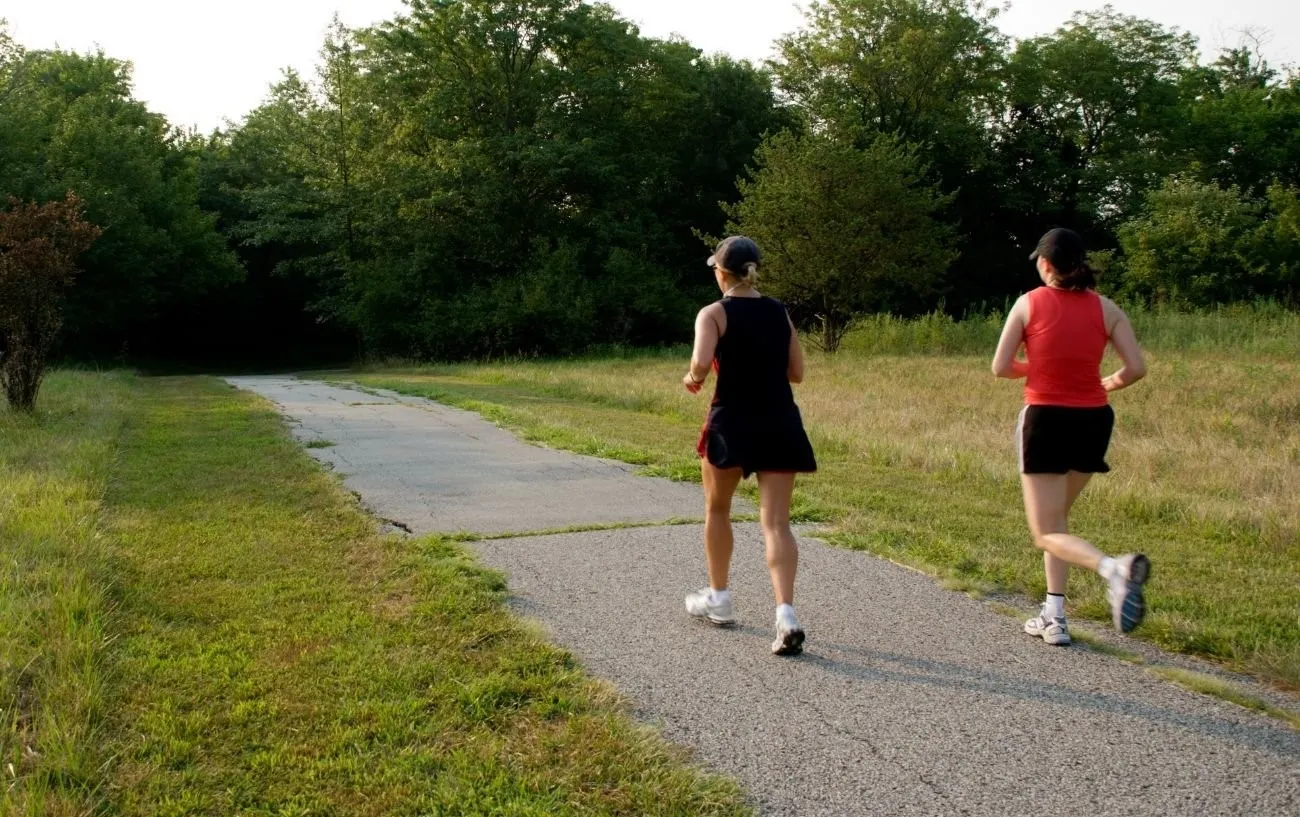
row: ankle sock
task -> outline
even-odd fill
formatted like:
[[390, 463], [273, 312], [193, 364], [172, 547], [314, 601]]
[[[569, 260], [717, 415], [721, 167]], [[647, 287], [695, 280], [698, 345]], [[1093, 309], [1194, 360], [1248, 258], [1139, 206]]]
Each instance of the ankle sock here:
[[731, 594], [729, 589], [718, 590], [710, 587], [710, 602], [714, 604], [722, 604], [731, 601]]
[[1117, 570], [1117, 565], [1116, 560], [1110, 557], [1103, 557], [1099, 564], [1097, 571], [1100, 576], [1108, 580], [1113, 578]]
[[1048, 593], [1044, 603], [1042, 615], [1049, 620], [1053, 618], [1064, 618], [1064, 595]]
[[788, 629], [800, 629], [793, 606], [788, 604], [782, 604], [777, 607], [776, 618], [778, 626], [782, 626]]

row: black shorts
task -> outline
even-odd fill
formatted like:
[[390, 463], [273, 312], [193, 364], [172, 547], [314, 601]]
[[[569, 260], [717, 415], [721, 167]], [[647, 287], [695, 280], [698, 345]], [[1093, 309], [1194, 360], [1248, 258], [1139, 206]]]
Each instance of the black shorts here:
[[725, 410], [714, 407], [710, 412], [697, 444], [697, 454], [719, 469], [741, 468], [746, 478], [757, 472], [792, 473], [810, 473], [818, 470], [813, 450], [796, 407], [775, 417], [734, 417]]
[[1029, 405], [1021, 413], [1016, 433], [1021, 474], [1062, 474], [1072, 471], [1087, 473], [1105, 473], [1111, 471], [1105, 460], [1116, 416], [1110, 406], [1083, 408], [1056, 406]]

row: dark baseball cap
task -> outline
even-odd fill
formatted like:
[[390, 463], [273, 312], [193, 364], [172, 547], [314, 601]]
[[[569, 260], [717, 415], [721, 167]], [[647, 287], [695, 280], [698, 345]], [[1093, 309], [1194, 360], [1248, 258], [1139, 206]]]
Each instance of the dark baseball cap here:
[[1087, 253], [1083, 238], [1075, 231], [1065, 228], [1055, 228], [1045, 233], [1039, 241], [1035, 250], [1030, 256], [1030, 261], [1036, 261], [1039, 257], [1046, 258], [1060, 273], [1068, 273], [1084, 265]]
[[707, 264], [711, 267], [720, 267], [730, 272], [744, 274], [746, 264], [751, 263], [757, 264], [761, 263], [761, 255], [757, 244], [752, 240], [743, 236], [733, 236], [725, 239], [718, 244], [713, 255], [709, 257]]

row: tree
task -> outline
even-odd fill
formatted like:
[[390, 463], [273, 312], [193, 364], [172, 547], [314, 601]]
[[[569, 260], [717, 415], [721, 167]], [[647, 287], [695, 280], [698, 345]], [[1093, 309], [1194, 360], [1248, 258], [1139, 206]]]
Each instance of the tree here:
[[273, 258], [278, 276], [313, 282], [312, 309], [326, 321], [353, 328], [371, 353], [447, 357], [573, 352], [595, 343], [659, 343], [688, 333], [692, 302], [705, 294], [692, 227], [718, 232], [725, 218], [717, 201], [736, 197], [735, 183], [765, 133], [789, 125], [790, 118], [776, 103], [769, 75], [746, 63], [705, 56], [684, 42], [646, 39], [609, 8], [566, 0], [471, 0], [447, 4], [415, 0], [406, 15], [367, 31], [332, 32], [315, 82], [289, 76], [212, 157], [231, 195], [215, 195], [251, 272]]
[[1023, 258], [1024, 252], [1010, 246], [1006, 224], [1009, 219], [997, 194], [1001, 187], [991, 130], [1002, 117], [1005, 80], [1006, 38], [995, 25], [1001, 9], [980, 0], [828, 0], [810, 5], [805, 29], [779, 41], [781, 59], [773, 68], [780, 87], [804, 115], [812, 132], [832, 132], [864, 148], [880, 134], [895, 135], [914, 145], [930, 176], [950, 198], [943, 216], [961, 232], [963, 248], [939, 288], [953, 308], [1001, 295], [1015, 282], [1004, 273], [1008, 259]]
[[1019, 145], [1015, 168], [1008, 171], [1012, 182], [1032, 186], [1026, 205], [1036, 201], [1045, 221], [1085, 229], [1095, 225], [1113, 225], [1140, 206], [1145, 194], [1176, 168], [1177, 158], [1169, 148], [1171, 135], [1180, 122], [1180, 86], [1196, 64], [1195, 38], [1146, 20], [1119, 14], [1108, 6], [1100, 12], [1081, 13], [1054, 34], [1019, 43], [1009, 65], [1009, 114], [1004, 137], [1008, 145]]
[[165, 119], [131, 97], [131, 65], [99, 53], [81, 55], [58, 51], [24, 52], [0, 74], [0, 158], [6, 162], [0, 178], [0, 196], [11, 195], [24, 200], [47, 201], [73, 190], [85, 204], [85, 218], [105, 231], [82, 260], [78, 287], [70, 293], [66, 311], [68, 344], [80, 351], [107, 349], [116, 353], [128, 341], [147, 340], [161, 319], [240, 279], [242, 272], [215, 228], [215, 219], [197, 207], [197, 143], [169, 127]]
[[1153, 302], [1196, 307], [1262, 298], [1277, 298], [1294, 304], [1297, 292], [1297, 274], [1300, 270], [1300, 197], [1296, 189], [1274, 184], [1265, 200], [1254, 199], [1236, 187], [1224, 188], [1186, 176], [1174, 176], [1149, 194], [1143, 214], [1122, 226], [1118, 234], [1124, 251], [1124, 288], [1128, 294]]
[[895, 134], [908, 141], [941, 149], [978, 135], [990, 112], [996, 108], [1004, 38], [994, 25], [999, 10], [965, 0], [825, 0], [809, 5], [806, 28], [779, 41], [781, 60], [773, 67], [781, 88], [805, 114], [814, 128], [838, 130], [871, 142], [876, 133]]
[[71, 284], [76, 270], [76, 261], [98, 238], [100, 230], [82, 219], [82, 202], [70, 192], [64, 200], [45, 204], [25, 203], [10, 197], [8, 211], [0, 212], [0, 378], [10, 405], [18, 411], [33, 411], [52, 346], [61, 327], [64, 293]]
[[1300, 77], [1283, 81], [1270, 65], [1243, 47], [1226, 50], [1214, 63], [1195, 72], [1185, 84], [1180, 126], [1174, 133], [1174, 146], [1189, 165], [1195, 164], [1202, 180], [1238, 187], [1253, 196], [1264, 196], [1268, 187], [1276, 181], [1292, 186], [1300, 186]]
[[836, 351], [855, 317], [870, 312], [903, 309], [930, 292], [955, 255], [952, 229], [934, 219], [949, 201], [925, 177], [915, 149], [884, 135], [863, 149], [820, 133], [798, 136], [786, 132], [767, 141], [758, 151], [753, 179], [739, 183], [744, 198], [730, 209], [729, 231], [753, 237], [765, 251], [764, 278], [768, 291], [786, 302], [796, 322], [814, 327], [817, 344], [830, 353]]

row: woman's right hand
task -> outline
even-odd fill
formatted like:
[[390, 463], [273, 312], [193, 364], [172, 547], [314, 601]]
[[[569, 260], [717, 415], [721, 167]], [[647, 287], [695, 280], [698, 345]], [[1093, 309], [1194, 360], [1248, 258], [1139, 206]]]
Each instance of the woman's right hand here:
[[692, 394], [698, 394], [701, 390], [704, 384], [704, 381], [696, 381], [693, 376], [692, 372], [688, 371], [683, 379], [683, 384], [687, 391]]

